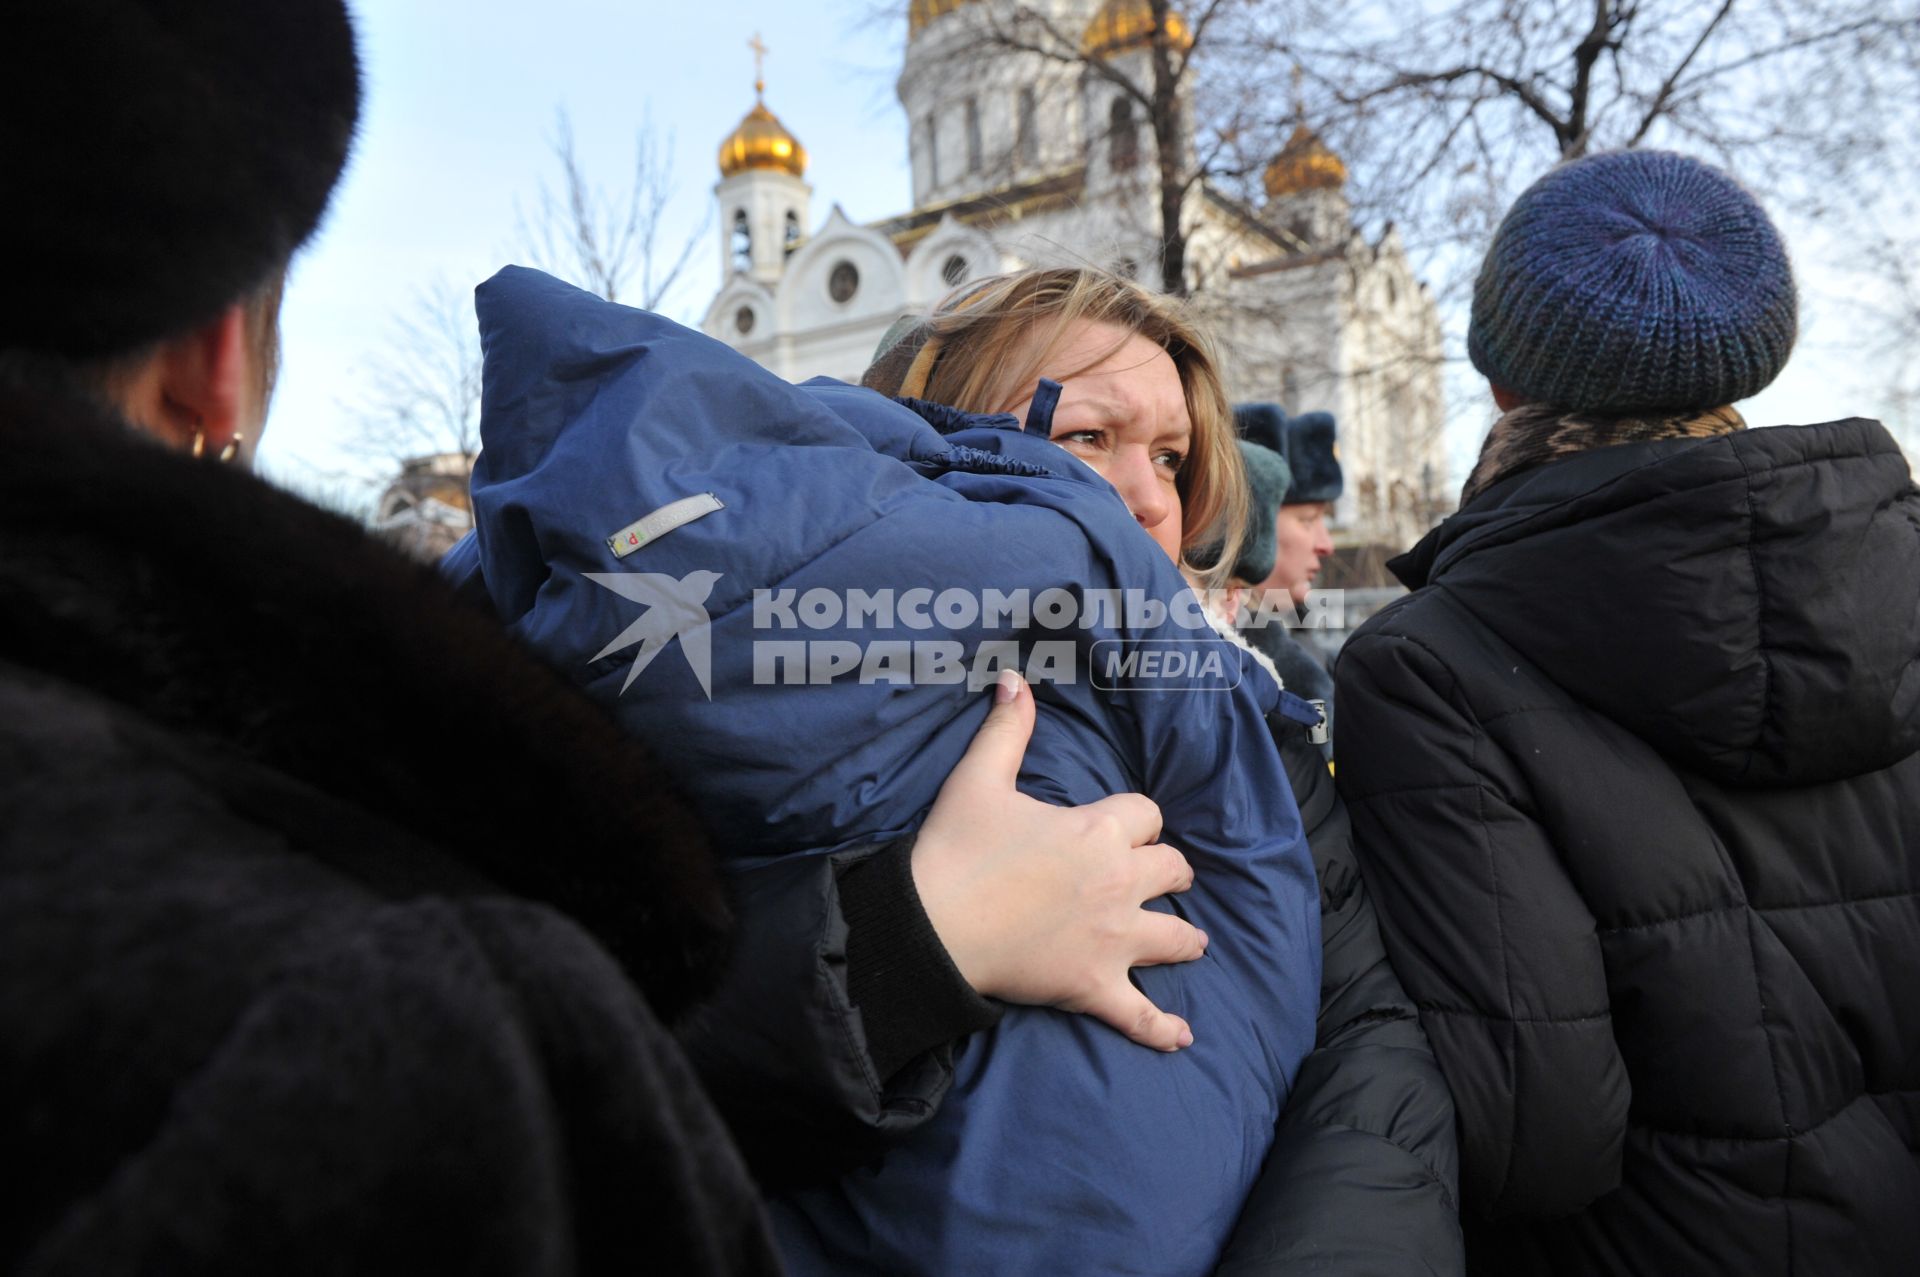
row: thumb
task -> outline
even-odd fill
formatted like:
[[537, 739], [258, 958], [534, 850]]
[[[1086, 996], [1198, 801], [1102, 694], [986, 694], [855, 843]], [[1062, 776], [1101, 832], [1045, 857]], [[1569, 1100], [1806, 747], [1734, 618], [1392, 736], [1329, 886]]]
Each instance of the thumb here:
[[1000, 672], [993, 692], [995, 702], [949, 781], [964, 779], [974, 784], [993, 784], [1009, 789], [1014, 786], [1034, 726], [1036, 710], [1030, 687], [1017, 670], [1005, 669]]
[[1174, 1052], [1192, 1044], [1193, 1034], [1187, 1022], [1177, 1016], [1162, 1011], [1124, 976], [1109, 986], [1097, 991], [1080, 1006], [1069, 1006], [1065, 1009], [1080, 1011], [1104, 1022], [1138, 1044], [1165, 1052]]

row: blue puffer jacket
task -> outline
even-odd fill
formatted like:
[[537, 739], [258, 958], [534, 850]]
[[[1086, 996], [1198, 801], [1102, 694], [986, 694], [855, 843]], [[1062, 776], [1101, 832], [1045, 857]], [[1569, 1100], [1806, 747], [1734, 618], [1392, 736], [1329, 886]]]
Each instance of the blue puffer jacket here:
[[[804, 624], [853, 590], [1015, 592], [1141, 589], [1169, 601], [1185, 587], [1172, 564], [1093, 471], [1007, 418], [929, 421], [872, 392], [824, 381], [792, 387], [718, 343], [653, 315], [610, 304], [530, 270], [507, 268], [477, 292], [486, 363], [481, 455], [473, 481], [477, 533], [449, 556], [448, 570], [468, 588], [483, 588], [504, 620], [651, 746], [708, 816], [717, 846], [738, 870], [913, 830], [981, 723], [989, 698], [963, 683], [866, 681], [852, 668], [827, 684], [785, 683], [786, 663], [767, 660], [767, 642], [883, 643], [957, 641], [968, 663], [992, 640], [1068, 642], [1076, 676], [1035, 686], [1040, 712], [1020, 783], [1033, 796], [1074, 805], [1137, 789], [1161, 805], [1167, 841], [1185, 851], [1197, 872], [1192, 891], [1153, 906], [1185, 915], [1211, 938], [1203, 960], [1135, 973], [1147, 996], [1194, 1025], [1196, 1045], [1171, 1056], [1146, 1050], [1084, 1017], [1020, 1007], [960, 1049], [952, 1091], [930, 1123], [875, 1167], [772, 1203], [784, 1253], [795, 1272], [1201, 1274], [1211, 1269], [1259, 1170], [1296, 1067], [1313, 1044], [1321, 960], [1316, 885], [1289, 785], [1263, 719], [1278, 693], [1207, 632], [1166, 620], [1150, 629], [1086, 606], [1068, 629], [991, 627], [952, 611], [910, 609], [928, 628]], [[1098, 691], [1088, 678], [1095, 643], [1117, 641], [1229, 658], [1228, 676], [1205, 691]], [[755, 608], [755, 590], [793, 591], [793, 629], [782, 606]], [[698, 518], [645, 517], [694, 496]], [[675, 615], [662, 587], [691, 599]], [[695, 669], [710, 662], [710, 698]]]

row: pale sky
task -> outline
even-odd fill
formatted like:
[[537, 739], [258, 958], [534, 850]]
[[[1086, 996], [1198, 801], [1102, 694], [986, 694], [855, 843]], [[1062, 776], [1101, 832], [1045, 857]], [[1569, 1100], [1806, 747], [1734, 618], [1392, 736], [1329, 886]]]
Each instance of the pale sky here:
[[[673, 4], [652, 0], [354, 0], [368, 86], [361, 135], [326, 225], [295, 266], [283, 313], [283, 368], [260, 465], [268, 475], [308, 488], [378, 468], [350, 448], [353, 425], [344, 406], [360, 397], [367, 367], [418, 290], [440, 276], [466, 290], [518, 255], [516, 201], [530, 207], [554, 167], [548, 147], [557, 107], [568, 108], [586, 169], [608, 184], [625, 181], [637, 126], [649, 113], [662, 134], [674, 134], [673, 169], [679, 196], [669, 241], [676, 244], [697, 225], [712, 200], [717, 145], [752, 104], [753, 59], [746, 42], [757, 31], [768, 46], [767, 103], [808, 149], [816, 226], [837, 201], [856, 222], [903, 212], [910, 204], [905, 121], [893, 93], [906, 22], [873, 23], [867, 0], [818, 0], [805, 4], [734, 0]], [[1776, 385], [1742, 407], [1754, 424], [1813, 421], [1876, 410], [1862, 373], [1851, 301], [1819, 269], [1823, 246], [1802, 240], [1789, 228], [1802, 285], [1802, 339], [1793, 361]], [[712, 229], [662, 310], [694, 324], [720, 283], [719, 232]], [[1456, 472], [1472, 458], [1480, 415], [1466, 402], [1452, 450]]]
[[[322, 233], [296, 262], [283, 312], [283, 366], [260, 462], [264, 471], [297, 484], [366, 465], [348, 450], [352, 427], [341, 404], [355, 401], [369, 359], [378, 355], [397, 314], [438, 274], [466, 289], [518, 257], [516, 201], [531, 208], [540, 182], [556, 171], [548, 147], [558, 106], [568, 108], [583, 163], [601, 182], [623, 183], [631, 166], [635, 132], [649, 111], [661, 134], [675, 133], [676, 244], [695, 228], [712, 198], [718, 144], [753, 104], [753, 57], [746, 43], [757, 30], [768, 47], [766, 101], [810, 151], [816, 221], [838, 200], [856, 221], [883, 218], [910, 205], [905, 128], [892, 88], [906, 24], [868, 25], [864, 0], [818, 0], [804, 5], [706, 0], [682, 4], [645, 0], [353, 0], [367, 82], [360, 137]], [[696, 322], [720, 282], [716, 230], [662, 310], [682, 322]]]

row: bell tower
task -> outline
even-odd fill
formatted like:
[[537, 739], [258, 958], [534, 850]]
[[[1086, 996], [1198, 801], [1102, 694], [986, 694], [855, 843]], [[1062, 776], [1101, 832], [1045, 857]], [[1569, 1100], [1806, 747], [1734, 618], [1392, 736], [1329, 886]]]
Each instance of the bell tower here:
[[1301, 92], [1301, 71], [1294, 68], [1295, 126], [1284, 148], [1268, 163], [1262, 178], [1268, 201], [1264, 216], [1268, 223], [1294, 237], [1303, 251], [1343, 242], [1351, 228], [1351, 207], [1345, 192], [1348, 171], [1343, 161], [1307, 123]]
[[808, 229], [811, 188], [803, 179], [807, 164], [807, 150], [764, 104], [764, 59], [767, 49], [756, 34], [749, 43], [756, 60], [755, 105], [721, 144], [718, 158], [721, 178], [714, 189], [720, 208], [719, 230], [723, 279], [742, 272], [770, 286], [782, 276], [787, 258], [803, 240]]

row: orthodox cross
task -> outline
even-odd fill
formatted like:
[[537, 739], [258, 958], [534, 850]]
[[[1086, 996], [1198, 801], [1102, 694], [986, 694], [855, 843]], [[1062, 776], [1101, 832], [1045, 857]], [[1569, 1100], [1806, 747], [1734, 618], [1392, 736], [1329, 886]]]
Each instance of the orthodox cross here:
[[764, 88], [764, 60], [769, 48], [763, 43], [757, 31], [747, 43], [748, 47], [754, 52], [756, 73], [755, 84], [757, 96], [763, 94]]

